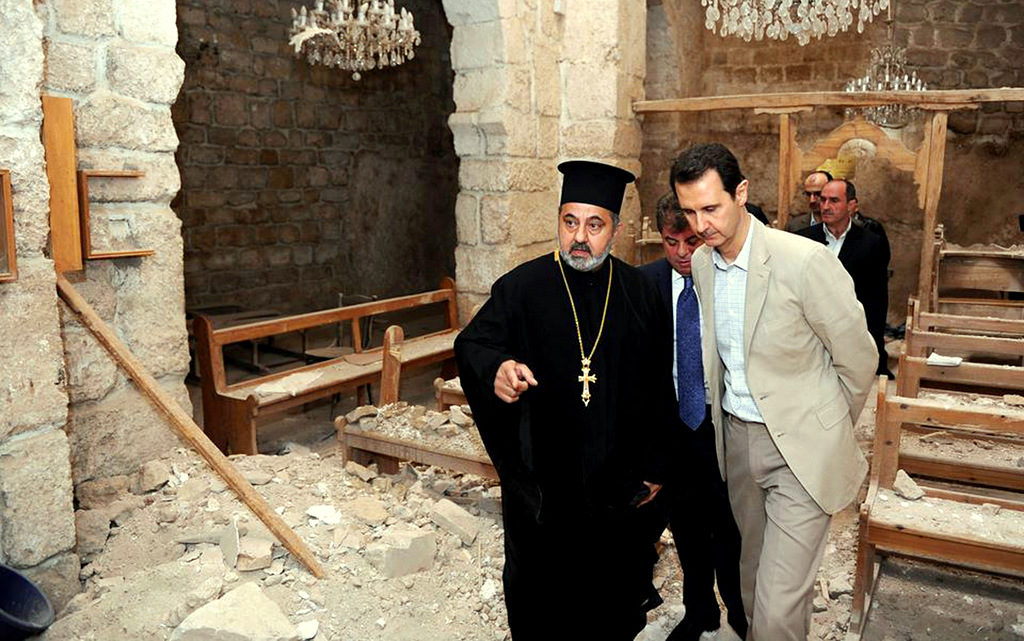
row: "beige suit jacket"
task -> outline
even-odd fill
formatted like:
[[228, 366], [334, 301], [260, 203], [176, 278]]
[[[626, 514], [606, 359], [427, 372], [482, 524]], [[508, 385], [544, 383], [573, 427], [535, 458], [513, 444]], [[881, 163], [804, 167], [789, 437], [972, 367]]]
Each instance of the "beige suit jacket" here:
[[[867, 462], [855, 440], [853, 426], [865, 403], [877, 364], [877, 351], [867, 329], [863, 308], [855, 297], [853, 281], [828, 247], [788, 232], [768, 228], [751, 218], [751, 244], [745, 308], [743, 348], [748, 386], [774, 443], [803, 487], [826, 513], [836, 513], [854, 500], [867, 471]], [[714, 272], [710, 247], [702, 247], [694, 254], [692, 266], [704, 318], [703, 357], [709, 385], [720, 471], [725, 479], [722, 397], [724, 390], [724, 365], [718, 353], [715, 329]]]

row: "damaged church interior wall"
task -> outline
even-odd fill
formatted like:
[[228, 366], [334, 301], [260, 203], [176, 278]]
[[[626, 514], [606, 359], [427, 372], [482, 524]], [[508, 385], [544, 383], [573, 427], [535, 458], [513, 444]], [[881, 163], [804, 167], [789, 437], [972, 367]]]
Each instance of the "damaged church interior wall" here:
[[[648, 1], [647, 99], [777, 92], [842, 90], [848, 81], [865, 74], [872, 48], [888, 43], [885, 15], [878, 15], [859, 35], [855, 29], [799, 47], [795, 42], [755, 41], [721, 37], [704, 28], [704, 10], [699, 4], [676, 0]], [[950, 111], [943, 188], [937, 216], [950, 242], [966, 245], [974, 243], [1021, 244], [1017, 215], [1022, 211], [1019, 197], [1024, 181], [1018, 169], [1024, 161], [1024, 148], [1020, 144], [1024, 126], [1024, 103], [987, 103], [978, 110]], [[901, 0], [893, 5], [894, 44], [907, 48], [907, 63], [931, 89], [995, 88], [1024, 85], [1024, 74], [1018, 62], [1024, 53], [1024, 5], [983, 0]], [[658, 196], [668, 190], [668, 168], [672, 157], [687, 146], [699, 142], [720, 141], [734, 149], [751, 184], [750, 201], [761, 206], [772, 219], [777, 211], [778, 157], [778, 119], [770, 115], [755, 115], [750, 111], [731, 110], [696, 114], [647, 114], [643, 120], [643, 175], [639, 186], [645, 214], [651, 215]], [[917, 188], [911, 176], [869, 156], [856, 162], [853, 176], [862, 212], [884, 223], [892, 247], [889, 322], [897, 325], [904, 321], [906, 299], [916, 292], [920, 257], [922, 212], [917, 203]], [[820, 108], [794, 116], [798, 143], [806, 152], [816, 140], [844, 122], [844, 110]], [[913, 151], [921, 144], [925, 117], [919, 114], [904, 128], [887, 130]], [[801, 184], [795, 187], [790, 213], [808, 211]]]
[[87, 331], [58, 302], [49, 243], [49, 186], [40, 134], [42, 119], [40, 93], [68, 97], [73, 100], [79, 168], [143, 170], [143, 178], [96, 180], [91, 185], [93, 241], [105, 250], [126, 242], [155, 250], [152, 257], [91, 261], [81, 275], [71, 275], [79, 289], [158, 380], [187, 408], [191, 407], [183, 383], [188, 361], [183, 305], [181, 224], [169, 206], [180, 185], [173, 154], [177, 141], [169, 110], [180, 86], [184, 65], [174, 52], [177, 35], [174, 0], [139, 3], [117, 0], [56, 0], [37, 4], [29, 0], [0, 1], [0, 24], [5, 37], [5, 54], [0, 61], [0, 166], [11, 169], [19, 279], [0, 288], [0, 335], [5, 356], [0, 362], [0, 384], [6, 408], [0, 415], [0, 560], [25, 572], [39, 583], [59, 610], [79, 589], [81, 559], [76, 547], [76, 523], [110, 484], [125, 483], [141, 464], [180, 443]]

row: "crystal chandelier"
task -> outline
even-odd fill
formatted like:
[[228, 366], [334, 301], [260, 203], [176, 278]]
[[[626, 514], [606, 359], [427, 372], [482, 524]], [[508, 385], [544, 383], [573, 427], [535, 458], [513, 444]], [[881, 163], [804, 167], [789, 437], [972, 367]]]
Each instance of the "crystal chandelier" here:
[[835, 36], [838, 32], [847, 30], [853, 23], [856, 12], [857, 32], [862, 33], [866, 23], [889, 5], [889, 0], [700, 0], [705, 9], [705, 27], [724, 36], [735, 35], [749, 42], [753, 38], [759, 41], [766, 36], [771, 39], [786, 40], [791, 36], [795, 37], [801, 46], [808, 44], [812, 37], [820, 39], [824, 35]]
[[421, 43], [420, 34], [414, 27], [413, 15], [404, 8], [396, 14], [393, 0], [369, 0], [360, 4], [358, 0], [316, 0], [314, 8], [308, 11], [304, 4], [299, 11], [292, 9], [293, 22], [288, 43], [294, 47], [296, 56], [305, 56], [310, 65], [320, 64], [352, 71], [353, 80], [360, 80], [360, 71], [399, 65], [414, 57], [414, 47]]
[[[890, 7], [887, 23], [890, 44], [883, 47], [871, 49], [871, 58], [866, 75], [849, 81], [845, 88], [846, 92], [879, 91], [923, 91], [928, 88], [912, 69], [907, 69], [906, 58], [906, 50], [893, 44], [892, 16]], [[900, 128], [907, 124], [914, 108], [900, 104], [888, 104], [863, 109], [863, 113], [868, 120], [883, 127]]]

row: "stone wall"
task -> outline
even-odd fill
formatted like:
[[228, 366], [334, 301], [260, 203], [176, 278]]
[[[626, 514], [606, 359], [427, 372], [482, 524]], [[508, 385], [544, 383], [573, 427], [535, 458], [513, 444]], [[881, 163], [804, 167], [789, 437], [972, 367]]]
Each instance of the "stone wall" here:
[[31, 0], [0, 0], [0, 31], [5, 34], [4, 56], [0, 57], [0, 167], [11, 169], [19, 280], [0, 284], [0, 395], [0, 561], [21, 570], [36, 580], [59, 606], [78, 590], [78, 558], [74, 551], [75, 543], [69, 441], [63, 429], [67, 420], [68, 400], [65, 385], [66, 375], [52, 261], [47, 257], [49, 191], [39, 133], [42, 117], [39, 92], [44, 70], [43, 32], [45, 20], [36, 14]]
[[138, 3], [127, 0], [55, 0], [44, 4], [25, 0], [0, 0], [0, 29], [5, 35], [5, 54], [0, 60], [0, 167], [11, 168], [19, 280], [0, 285], [0, 339], [5, 357], [0, 363], [0, 560], [35, 577], [58, 609], [80, 589], [73, 494], [106, 477], [135, 472], [139, 464], [180, 444], [169, 427], [157, 417], [89, 334], [58, 301], [48, 243], [49, 190], [40, 135], [42, 115], [39, 93], [71, 97], [74, 107], [80, 168], [143, 170], [145, 178], [95, 181], [92, 187], [94, 248], [144, 247], [156, 250], [153, 257], [90, 262], [83, 273], [68, 276], [160, 382], [188, 408], [188, 399], [182, 381], [188, 365], [183, 306], [180, 224], [168, 205], [180, 186], [173, 156], [177, 141], [170, 118], [170, 106], [180, 86], [183, 64], [173, 51], [177, 36], [173, 0]]
[[354, 81], [347, 72], [308, 65], [287, 43], [294, 1], [208, 3], [198, 0], [178, 0], [179, 54], [187, 62], [184, 88], [173, 109], [181, 144], [177, 159], [182, 169], [183, 193], [174, 206], [184, 224], [186, 297], [189, 307], [231, 304], [298, 312], [335, 306], [338, 292], [390, 295], [431, 289], [454, 272], [455, 210], [458, 163], [445, 120], [453, 108], [448, 26], [438, 0], [404, 0], [398, 4], [412, 11], [423, 40], [413, 60], [395, 68], [363, 73], [361, 81]]
[[[553, 249], [560, 178], [555, 166], [562, 160], [573, 158], [597, 159], [639, 172], [640, 128], [630, 104], [643, 96], [644, 59], [645, 15], [642, 3], [619, 0], [480, 1], [471, 3], [444, 0], [446, 15], [453, 27], [452, 46], [456, 111], [449, 119], [460, 161], [459, 192], [456, 208], [458, 239], [456, 258], [461, 308], [464, 318], [485, 298], [493, 281], [520, 262]], [[636, 221], [640, 207], [632, 186], [623, 209], [623, 221]]]
[[[842, 89], [850, 78], [865, 74], [871, 48], [885, 43], [888, 36], [882, 15], [858, 34], [854, 30], [801, 47], [794, 41], [751, 41], [719, 37], [704, 28], [703, 7], [680, 0], [663, 0], [648, 7], [648, 98]], [[897, 43], [908, 47], [908, 60], [932, 89], [1020, 86], [1024, 78], [1017, 61], [1024, 52], [1024, 5], [986, 0], [909, 0], [895, 4], [894, 36]], [[1022, 179], [1016, 169], [1024, 159], [1024, 150], [1018, 143], [1024, 130], [1024, 106], [1020, 103], [986, 105], [978, 111], [952, 112], [939, 217], [953, 242], [1021, 242], [1015, 222]], [[662, 114], [644, 116], [644, 176], [639, 187], [646, 214], [652, 213], [657, 197], [668, 189], [668, 165], [680, 150], [696, 142], [722, 141], [735, 151], [751, 183], [751, 199], [773, 217], [777, 209], [778, 128], [776, 117], [734, 111], [685, 116]], [[853, 176], [863, 211], [885, 224], [893, 246], [894, 277], [890, 282], [890, 322], [900, 323], [907, 296], [916, 291], [921, 242], [921, 214], [912, 178], [868, 157], [858, 162]], [[807, 150], [815, 139], [844, 122], [842, 109], [820, 109], [795, 117], [798, 144]], [[917, 116], [907, 127], [889, 132], [913, 150], [920, 146], [924, 117]], [[700, 42], [698, 54], [680, 55], [678, 42]], [[806, 211], [806, 204], [798, 195], [791, 205], [791, 211]]]

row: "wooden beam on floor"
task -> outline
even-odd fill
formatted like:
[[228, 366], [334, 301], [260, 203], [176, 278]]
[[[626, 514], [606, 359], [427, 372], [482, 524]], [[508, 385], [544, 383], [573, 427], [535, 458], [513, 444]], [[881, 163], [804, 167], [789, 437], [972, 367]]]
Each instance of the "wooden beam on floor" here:
[[179, 433], [197, 451], [243, 502], [267, 527], [294, 557], [302, 562], [316, 578], [325, 577], [324, 570], [306, 545], [209, 439], [195, 422], [159, 384], [74, 287], [63, 275], [57, 274], [57, 282], [59, 295], [78, 318], [94, 335], [141, 391], [170, 422]]

